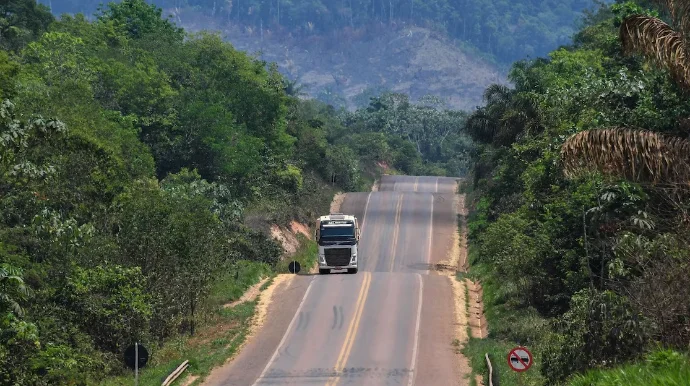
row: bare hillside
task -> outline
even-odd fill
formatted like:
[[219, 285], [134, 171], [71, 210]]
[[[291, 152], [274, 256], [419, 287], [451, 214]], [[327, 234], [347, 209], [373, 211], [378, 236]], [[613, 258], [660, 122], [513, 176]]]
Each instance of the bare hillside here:
[[368, 96], [382, 89], [405, 93], [416, 99], [429, 94], [443, 97], [450, 107], [458, 109], [471, 109], [480, 104], [483, 90], [491, 83], [505, 82], [505, 78], [496, 67], [465, 52], [446, 38], [427, 29], [418, 27], [382, 27], [375, 31], [350, 30], [329, 36], [310, 36], [299, 38], [279, 34], [269, 29], [257, 30], [237, 27], [220, 19], [215, 19], [187, 12], [177, 13], [171, 12], [182, 26], [191, 31], [208, 30], [218, 31], [238, 49], [254, 53], [266, 61], [277, 63], [281, 72], [304, 86], [303, 93], [331, 103], [346, 103], [349, 108], [368, 100]]

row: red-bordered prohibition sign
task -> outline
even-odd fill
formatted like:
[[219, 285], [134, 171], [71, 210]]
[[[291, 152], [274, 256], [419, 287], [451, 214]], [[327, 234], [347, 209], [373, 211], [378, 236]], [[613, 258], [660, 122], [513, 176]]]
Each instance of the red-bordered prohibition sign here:
[[517, 372], [523, 372], [527, 370], [532, 366], [533, 362], [533, 358], [531, 352], [524, 347], [516, 347], [510, 351], [507, 357], [509, 366], [511, 367], [511, 369]]

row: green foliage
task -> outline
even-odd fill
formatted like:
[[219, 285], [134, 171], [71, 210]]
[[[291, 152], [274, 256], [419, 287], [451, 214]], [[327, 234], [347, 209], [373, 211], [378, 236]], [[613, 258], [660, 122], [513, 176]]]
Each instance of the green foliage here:
[[571, 374], [593, 367], [618, 364], [639, 354], [640, 348], [645, 346], [648, 337], [645, 322], [631, 307], [627, 299], [609, 291], [600, 292], [584, 290], [573, 296], [569, 311], [564, 314], [557, 323], [556, 332], [547, 337], [542, 357], [542, 372], [550, 383], [556, 383], [564, 380]]
[[279, 264], [276, 268], [277, 272], [285, 273], [289, 272], [288, 266], [290, 262], [295, 261], [299, 263], [301, 267], [301, 273], [308, 273], [310, 269], [316, 265], [318, 253], [318, 245], [314, 241], [307, 239], [303, 234], [298, 234], [297, 236], [300, 243], [300, 247], [290, 259], [286, 259]]
[[356, 153], [348, 147], [342, 146], [338, 146], [328, 149], [326, 155], [326, 160], [327, 164], [326, 168], [331, 183], [336, 183], [348, 190], [355, 190], [359, 182], [358, 159]]
[[154, 5], [141, 0], [126, 0], [119, 3], [110, 2], [106, 8], [101, 8], [98, 17], [98, 21], [102, 23], [112, 23], [119, 33], [123, 33], [132, 38], [137, 39], [150, 35], [157, 35], [181, 40], [184, 35], [183, 30], [177, 27], [170, 21], [162, 18], [162, 10]]
[[4, 384], [23, 385], [29, 385], [35, 382], [35, 376], [31, 373], [30, 361], [40, 349], [37, 327], [32, 323], [21, 320], [12, 313], [5, 313], [0, 320], [0, 383]]
[[686, 355], [675, 351], [667, 350], [662, 350], [649, 353], [643, 362], [629, 364], [613, 369], [602, 369], [592, 370], [583, 375], [577, 375], [568, 382], [569, 386], [587, 386], [594, 385], [601, 386], [628, 385], [632, 386], [655, 385], [683, 385], [690, 377], [690, 361]]
[[263, 278], [272, 275], [272, 267], [266, 263], [262, 263], [246, 260], [238, 260], [226, 273], [221, 275], [217, 281], [212, 286], [208, 300], [208, 307], [221, 307], [239, 299], [250, 286], [257, 283]]
[[407, 174], [420, 174], [443, 175], [450, 170], [452, 175], [463, 175], [469, 165], [470, 152], [474, 145], [462, 131], [466, 116], [463, 112], [448, 110], [438, 98], [426, 97], [416, 104], [410, 102], [405, 94], [386, 93], [378, 97], [372, 98], [368, 107], [346, 115], [345, 122], [349, 129], [347, 135], [343, 133], [333, 133], [358, 151], [360, 157], [382, 161]]
[[[107, 376], [123, 373], [121, 350], [134, 341], [143, 341], [156, 355], [144, 379], [157, 380], [174, 365], [169, 356], [212, 349], [212, 354], [192, 363], [191, 373], [203, 373], [240, 347], [255, 303], [221, 309], [262, 277], [285, 270], [284, 251], [267, 233], [268, 224], [288, 225], [293, 219], [308, 224], [327, 210], [334, 193], [340, 190], [360, 190], [388, 168], [441, 175], [466, 172], [472, 142], [459, 131], [465, 114], [447, 110], [434, 98], [412, 105], [401, 95], [379, 98], [368, 107], [351, 114], [316, 101], [304, 101], [286, 93], [298, 93], [299, 85], [288, 85], [275, 67], [239, 51], [213, 33], [188, 34], [163, 17], [160, 9], [141, 0], [129, 0], [104, 6], [91, 22], [82, 14], [41, 21], [34, 2], [14, 2], [11, 18], [19, 26], [30, 14], [39, 18], [13, 39], [11, 51], [0, 50], [0, 96], [4, 98], [0, 107], [0, 226], [0, 384], [95, 384]], [[200, 330], [207, 332], [213, 323], [233, 324], [216, 337], [210, 348], [193, 340]], [[315, 245], [304, 239], [296, 257], [306, 269], [315, 262]], [[174, 344], [187, 341], [189, 352]], [[0, 15], [0, 29], [8, 17]]]
[[145, 279], [139, 267], [128, 268], [117, 266], [99, 266], [92, 269], [85, 269], [77, 267], [66, 281], [66, 285], [58, 296], [75, 316], [74, 322], [79, 324], [81, 328], [94, 338], [96, 346], [105, 351], [109, 351], [116, 354], [121, 353], [132, 341], [141, 341], [143, 336], [148, 330], [148, 323], [152, 313], [149, 296], [145, 292]]
[[19, 72], [19, 67], [17, 63], [11, 59], [7, 52], [4, 51], [0, 51], [0, 100], [13, 97], [15, 92], [14, 78], [16, 77]]
[[[485, 92], [486, 105], [468, 117], [466, 128], [473, 139], [482, 144], [474, 158], [469, 231], [476, 271], [489, 295], [485, 302], [493, 341], [531, 344], [540, 360], [541, 384], [563, 384], [575, 374], [591, 369], [620, 365], [659, 345], [685, 351], [690, 343], [690, 336], [685, 334], [690, 316], [681, 298], [689, 296], [685, 279], [688, 255], [684, 253], [688, 231], [679, 214], [687, 209], [687, 195], [659, 186], [641, 185], [591, 172], [569, 180], [562, 173], [561, 146], [569, 135], [601, 126], [645, 127], [658, 132], [687, 137], [687, 127], [684, 123], [690, 103], [665, 72], [648, 66], [636, 58], [622, 57], [616, 24], [621, 15], [642, 10], [636, 4], [622, 2], [614, 6], [602, 6], [596, 14], [591, 14], [575, 39], [575, 44], [552, 52], [548, 58], [516, 62], [509, 75], [515, 87], [492, 86]], [[537, 335], [523, 333], [534, 320], [510, 318], [513, 314], [527, 312], [549, 321]], [[504, 327], [512, 320], [512, 328]]]
[[17, 51], [22, 48], [25, 44], [38, 36], [47, 29], [48, 26], [54, 19], [49, 10], [46, 6], [39, 4], [34, 0], [11, 0], [0, 3], [0, 49], [11, 51]]
[[0, 266], [0, 313], [5, 314], [12, 312], [18, 316], [22, 316], [24, 312], [19, 302], [25, 301], [32, 291], [26, 286], [22, 277], [22, 270], [7, 263], [2, 263]]

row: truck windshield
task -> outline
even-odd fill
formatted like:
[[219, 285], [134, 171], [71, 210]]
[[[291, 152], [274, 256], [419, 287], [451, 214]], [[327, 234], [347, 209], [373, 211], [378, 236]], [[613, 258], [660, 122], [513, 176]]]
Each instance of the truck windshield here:
[[339, 240], [350, 239], [354, 238], [354, 227], [350, 226], [348, 227], [321, 227], [320, 232], [320, 236], [322, 239]]

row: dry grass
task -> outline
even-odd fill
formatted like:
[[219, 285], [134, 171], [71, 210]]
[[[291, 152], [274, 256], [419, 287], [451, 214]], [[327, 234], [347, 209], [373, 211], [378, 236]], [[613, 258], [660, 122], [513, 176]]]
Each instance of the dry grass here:
[[660, 66], [668, 68], [672, 76], [677, 83], [686, 88], [690, 88], [690, 63], [688, 62], [686, 42], [682, 34], [660, 19], [644, 15], [633, 15], [625, 19], [620, 28], [620, 37], [625, 53], [641, 53]]
[[338, 213], [346, 195], [345, 193], [337, 193], [333, 198], [333, 199], [330, 206], [330, 212], [328, 213]]
[[608, 128], [580, 132], [568, 138], [562, 146], [561, 155], [567, 175], [571, 176], [594, 169], [598, 170], [605, 174], [623, 177], [638, 182], [648, 182], [654, 184], [681, 184], [687, 188], [690, 180], [690, 165], [688, 161], [690, 152], [690, 142], [680, 138], [668, 136], [650, 131], [624, 128]]

